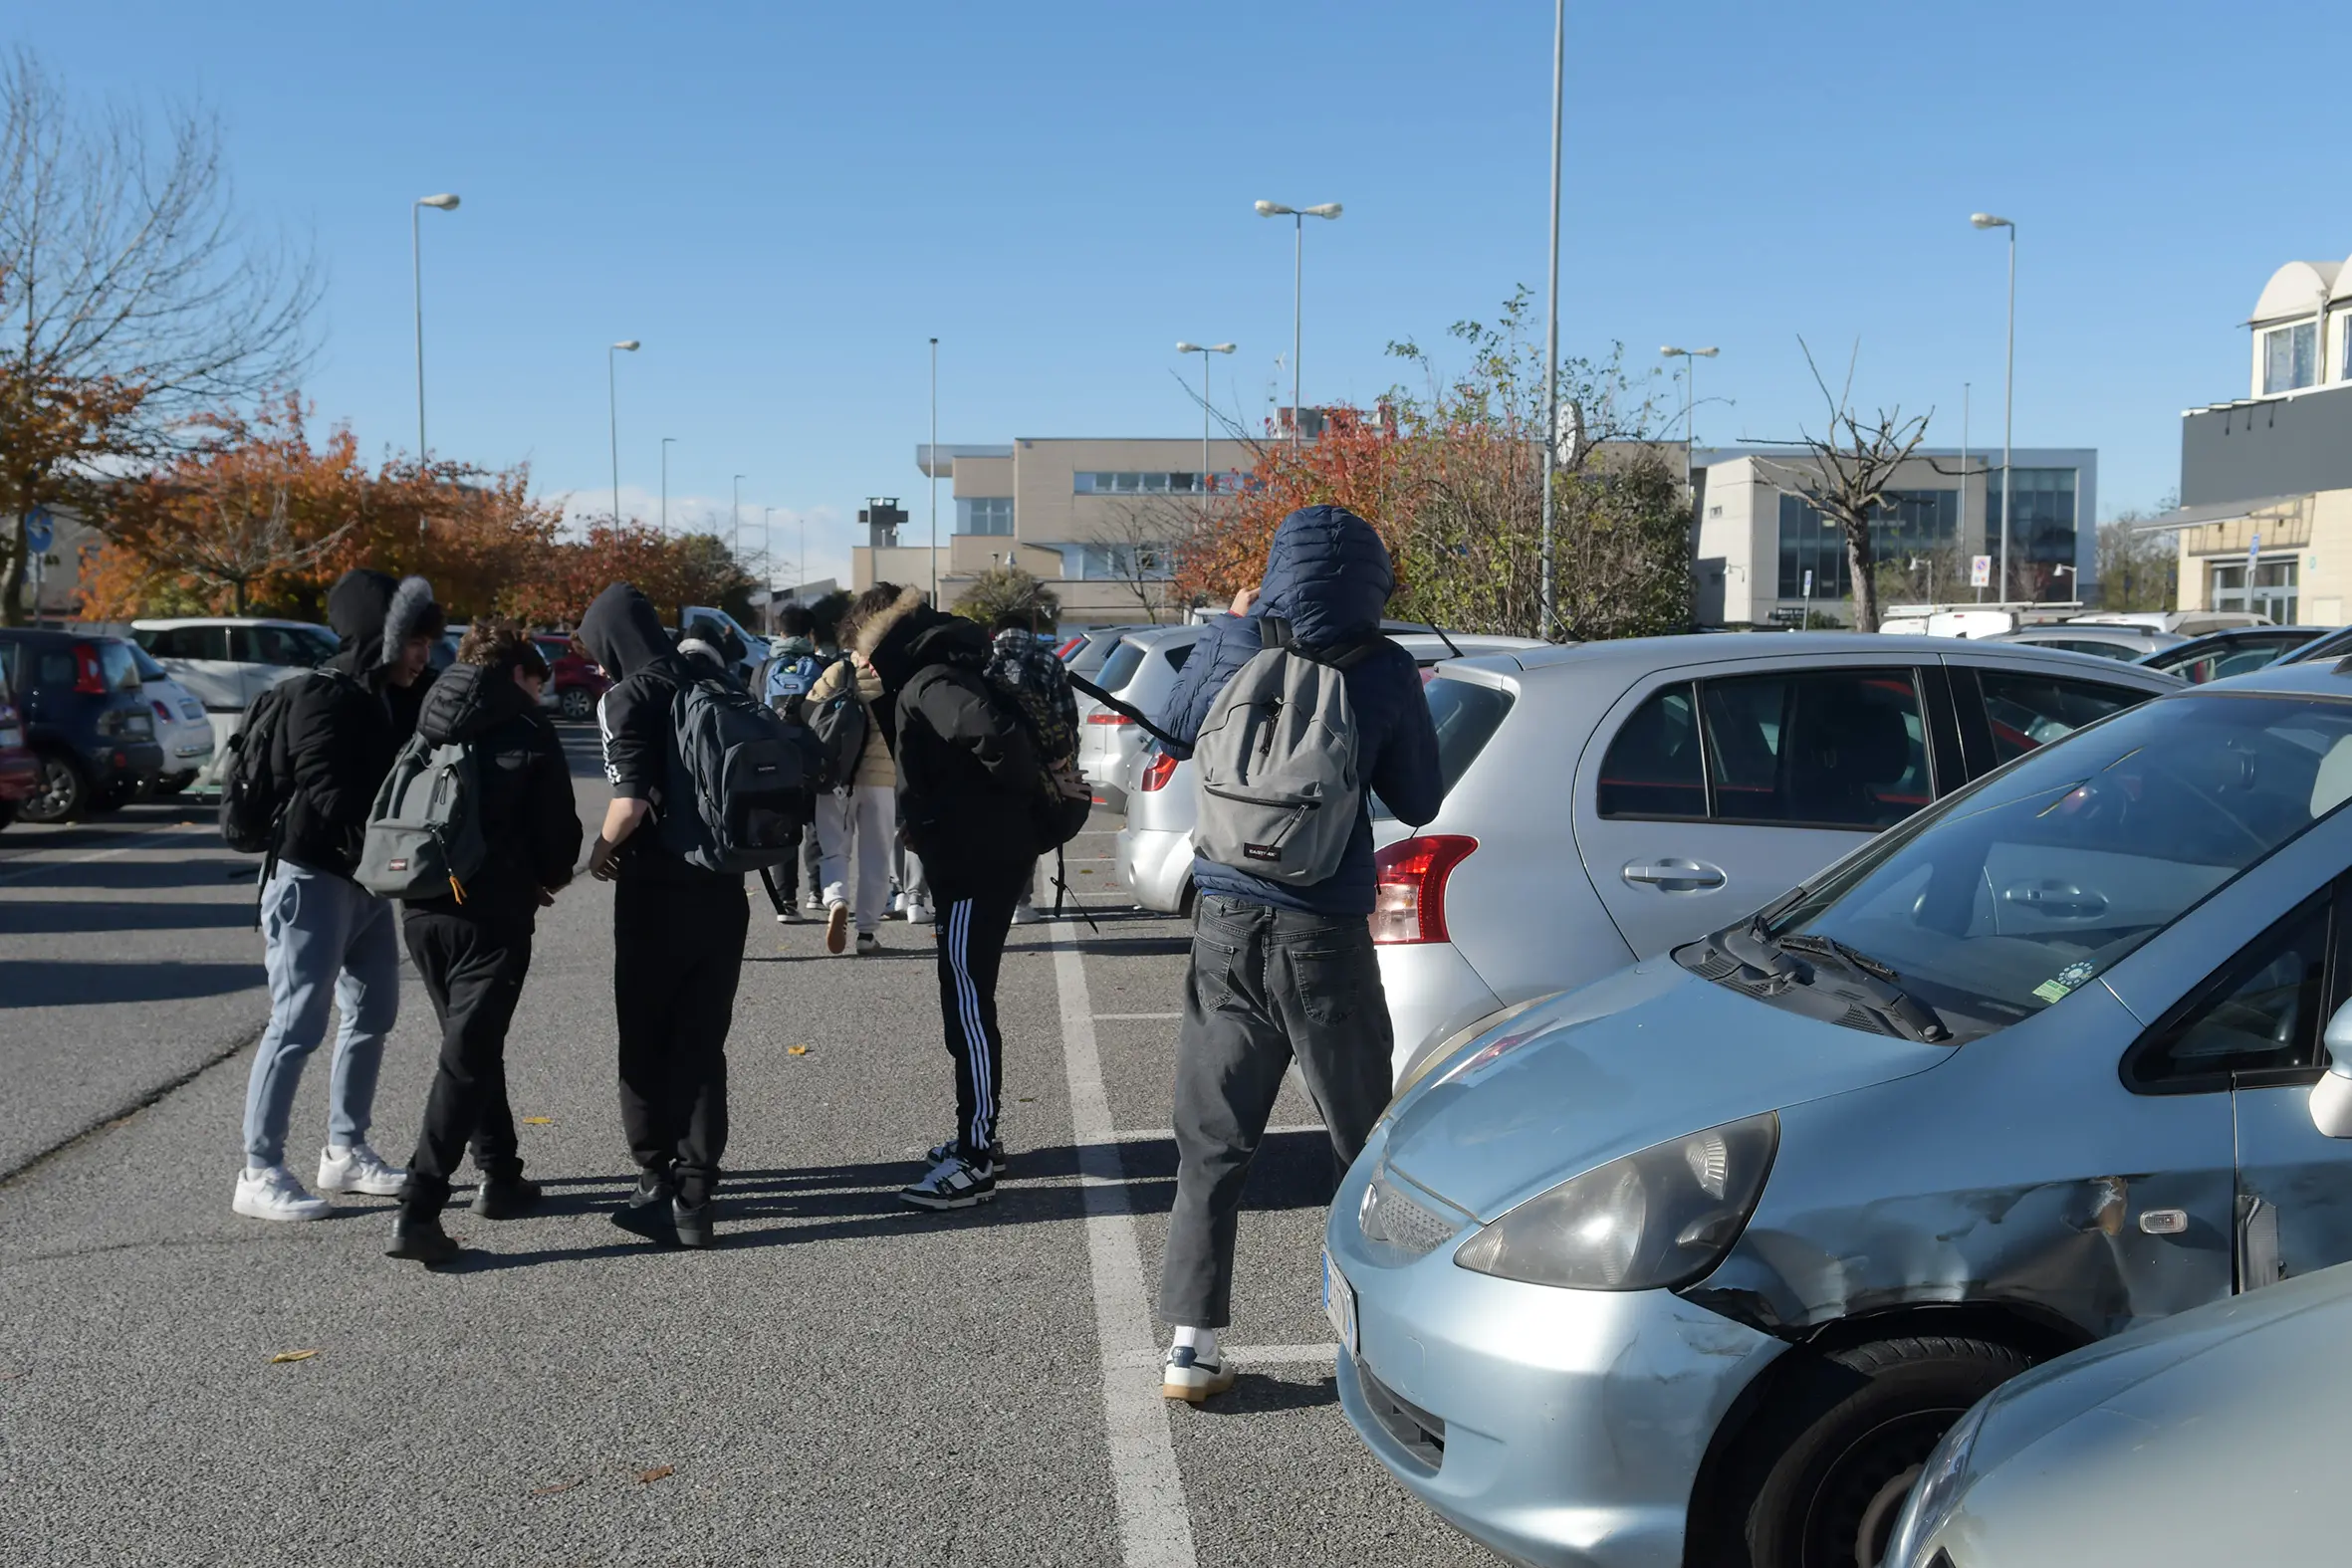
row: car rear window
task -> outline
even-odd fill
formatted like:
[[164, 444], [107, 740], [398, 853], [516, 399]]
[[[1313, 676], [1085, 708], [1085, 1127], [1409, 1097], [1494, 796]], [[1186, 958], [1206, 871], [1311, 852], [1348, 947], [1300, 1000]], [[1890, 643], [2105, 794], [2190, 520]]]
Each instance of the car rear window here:
[[1094, 683], [1106, 691], [1117, 693], [1131, 680], [1144, 657], [1144, 652], [1140, 645], [1123, 640], [1103, 664]]
[[137, 689], [141, 683], [141, 674], [132, 645], [120, 640], [107, 639], [99, 644], [101, 667], [108, 689], [118, 691]]
[[[1442, 793], [1449, 793], [1498, 731], [1516, 700], [1511, 691], [1477, 682], [1439, 675], [1424, 682], [1424, 691], [1437, 737]], [[1371, 802], [1371, 814], [1378, 819], [1393, 819], [1393, 813], [1374, 795]]]
[[133, 662], [142, 682], [169, 678], [167, 673], [161, 665], [142, 648], [133, 642], [128, 644]]

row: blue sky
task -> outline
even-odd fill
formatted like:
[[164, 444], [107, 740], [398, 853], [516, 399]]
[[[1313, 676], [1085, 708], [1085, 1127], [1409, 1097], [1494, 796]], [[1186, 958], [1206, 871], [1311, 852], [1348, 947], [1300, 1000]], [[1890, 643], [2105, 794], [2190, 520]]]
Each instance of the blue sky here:
[[[618, 366], [622, 504], [651, 513], [667, 434], [672, 523], [727, 513], [735, 473], [750, 526], [775, 507], [779, 556], [793, 556], [806, 518], [812, 574], [841, 573], [863, 497], [895, 493], [926, 518], [912, 447], [927, 436], [928, 336], [940, 336], [940, 439], [1191, 433], [1198, 407], [1175, 380], [1179, 337], [1241, 344], [1215, 371], [1218, 404], [1258, 418], [1291, 337], [1291, 233], [1251, 213], [1253, 198], [1347, 206], [1306, 235], [1305, 400], [1367, 399], [1399, 378], [1389, 339], [1424, 341], [1543, 278], [1550, 10], [1541, 0], [1182, 5], [171, 4], [91, 2], [18, 9], [0, 36], [33, 46], [74, 93], [129, 105], [201, 100], [223, 113], [242, 202], [255, 219], [314, 243], [329, 275], [323, 356], [307, 388], [323, 419], [351, 421], [370, 454], [415, 443], [407, 203], [453, 189], [464, 208], [424, 214], [427, 376], [434, 450], [495, 466], [528, 460], [543, 494], [608, 491], [604, 344], [642, 338]], [[2179, 410], [2244, 393], [2246, 310], [2279, 261], [2352, 252], [2339, 212], [2340, 112], [2324, 88], [2288, 91], [2278, 66], [2338, 34], [2340, 11], [2287, 4], [1571, 4], [1562, 345], [1593, 353], [1620, 339], [1645, 372], [1663, 341], [1720, 344], [1702, 379], [1702, 440], [1785, 436], [1817, 408], [1796, 338], [1838, 363], [1860, 341], [1859, 397], [1934, 412], [1933, 444], [1958, 442], [1963, 382], [1974, 383], [1973, 445], [1999, 441], [2003, 242], [1966, 223], [1981, 208], [2019, 220], [2016, 444], [2098, 447], [2103, 511], [2154, 504], [2177, 480]]]

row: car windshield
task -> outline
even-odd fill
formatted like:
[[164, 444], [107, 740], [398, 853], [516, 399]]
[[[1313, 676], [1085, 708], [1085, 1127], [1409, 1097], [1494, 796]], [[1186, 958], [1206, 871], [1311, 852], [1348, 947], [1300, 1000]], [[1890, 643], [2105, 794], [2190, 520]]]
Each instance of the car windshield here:
[[[1441, 793], [1449, 793], [1499, 728], [1515, 701], [1511, 691], [1464, 679], [1425, 675], [1424, 691], [1438, 739]], [[1369, 808], [1374, 819], [1393, 819], [1393, 812], [1374, 794]]]
[[1835, 943], [1891, 975], [1887, 982], [1934, 1011], [1956, 1039], [1982, 1036], [2029, 1016], [2102, 974], [2211, 895], [2352, 797], [2352, 701], [2227, 693], [2168, 698], [2130, 709], [2063, 742], [2036, 752], [1880, 836], [1823, 882], [1762, 921], [1762, 937], [1799, 954]]

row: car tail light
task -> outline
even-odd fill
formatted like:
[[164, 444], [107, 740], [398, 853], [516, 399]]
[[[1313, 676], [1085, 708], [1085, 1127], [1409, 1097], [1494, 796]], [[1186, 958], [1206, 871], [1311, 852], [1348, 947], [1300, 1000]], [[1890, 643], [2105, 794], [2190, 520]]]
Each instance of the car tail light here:
[[164, 703], [158, 699], [150, 700], [150, 705], [156, 719], [160, 722], [167, 724], [171, 723], [172, 716]]
[[1445, 915], [1445, 887], [1452, 870], [1477, 848], [1477, 840], [1469, 835], [1438, 835], [1413, 836], [1385, 847], [1375, 854], [1375, 909], [1369, 920], [1374, 942], [1385, 944], [1416, 944], [1449, 941]]
[[77, 693], [88, 695], [104, 695], [109, 690], [97, 647], [89, 643], [76, 643], [74, 647], [76, 662], [76, 676], [74, 688]]
[[1138, 782], [1140, 791], [1147, 792], [1158, 791], [1166, 785], [1176, 770], [1178, 760], [1171, 754], [1164, 752], [1155, 752], [1144, 768]]
[[1093, 725], [1118, 726], [1132, 726], [1135, 722], [1126, 715], [1111, 710], [1103, 709], [1088, 714], [1086, 723]]

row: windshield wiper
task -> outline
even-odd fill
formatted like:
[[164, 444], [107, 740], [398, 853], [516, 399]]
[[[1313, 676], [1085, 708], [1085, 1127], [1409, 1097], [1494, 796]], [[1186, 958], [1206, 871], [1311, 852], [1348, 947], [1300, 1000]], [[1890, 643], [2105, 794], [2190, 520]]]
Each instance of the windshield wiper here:
[[1834, 960], [1854, 976], [1854, 985], [1867, 997], [1869, 1009], [1913, 1039], [1931, 1044], [1951, 1039], [1952, 1033], [1933, 1009], [1894, 984], [1901, 978], [1896, 970], [1834, 939], [1813, 934], [1797, 933], [1778, 938], [1773, 945], [1778, 950]]

